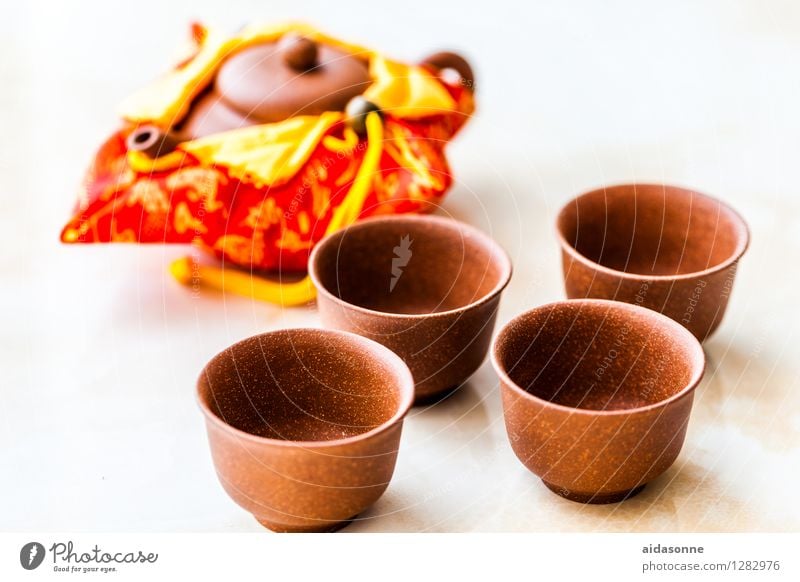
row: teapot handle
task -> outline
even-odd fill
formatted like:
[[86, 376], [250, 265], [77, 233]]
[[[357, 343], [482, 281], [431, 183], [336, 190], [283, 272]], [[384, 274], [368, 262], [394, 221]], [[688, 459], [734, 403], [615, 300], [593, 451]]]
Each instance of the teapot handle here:
[[473, 92], [475, 79], [473, 69], [466, 59], [457, 53], [446, 51], [442, 51], [431, 55], [423, 59], [419, 64], [423, 66], [429, 66], [440, 71], [447, 69], [451, 69], [456, 71], [461, 76], [464, 86]]

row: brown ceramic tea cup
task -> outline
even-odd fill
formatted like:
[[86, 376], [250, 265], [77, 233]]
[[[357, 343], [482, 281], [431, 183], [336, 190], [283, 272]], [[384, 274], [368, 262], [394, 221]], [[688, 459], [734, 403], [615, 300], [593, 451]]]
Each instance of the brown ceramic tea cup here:
[[318, 291], [317, 303], [322, 321], [328, 327], [350, 331], [370, 338], [386, 346], [401, 356], [411, 370], [416, 383], [416, 403], [420, 404], [437, 398], [462, 384], [478, 369], [488, 352], [501, 294], [511, 278], [511, 262], [504, 250], [489, 237], [475, 228], [454, 220], [431, 216], [406, 215], [368, 219], [328, 236], [317, 245], [311, 254], [309, 272]]
[[557, 231], [561, 249], [567, 298], [593, 298], [610, 299], [640, 305], [662, 313], [684, 325], [702, 342], [720, 325], [727, 305], [738, 263], [749, 243], [749, 232], [743, 218], [723, 202], [689, 189], [655, 184], [631, 184], [597, 189], [573, 199], [562, 208], [557, 219]]
[[703, 350], [696, 338], [676, 322], [651, 310], [619, 302], [600, 300], [571, 300], [545, 305], [516, 317], [501, 330], [494, 342], [492, 360], [500, 379], [505, 422], [511, 446], [520, 461], [558, 495], [583, 503], [613, 503], [630, 497], [671, 466], [682, 448], [692, 405], [694, 391], [703, 374], [705, 362]]
[[203, 370], [198, 382], [199, 403], [205, 417], [213, 461], [221, 483], [233, 500], [269, 529], [282, 532], [314, 532], [337, 530], [376, 501], [387, 488], [395, 467], [403, 419], [413, 400], [413, 379], [406, 365], [391, 350], [360, 336], [342, 332], [313, 329], [291, 329], [261, 334], [235, 344], [214, 357]]

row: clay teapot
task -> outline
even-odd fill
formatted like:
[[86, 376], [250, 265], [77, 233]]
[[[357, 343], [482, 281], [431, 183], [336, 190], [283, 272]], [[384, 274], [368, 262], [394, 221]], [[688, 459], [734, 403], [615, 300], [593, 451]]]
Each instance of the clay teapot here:
[[[278, 122], [298, 115], [318, 115], [328, 111], [342, 111], [347, 113], [348, 123], [360, 134], [364, 134], [363, 121], [367, 113], [379, 108], [360, 96], [372, 83], [367, 55], [351, 54], [342, 49], [294, 32], [288, 32], [276, 41], [253, 45], [228, 57], [219, 68], [212, 82], [194, 101], [188, 113], [167, 133], [151, 125], [138, 126], [127, 138], [128, 149], [143, 152], [154, 158], [170, 153], [181, 141], [197, 139], [212, 134], [248, 126]], [[436, 72], [455, 71], [467, 87], [471, 88], [474, 77], [471, 67], [464, 58], [452, 52], [439, 52], [423, 60], [420, 64]]]

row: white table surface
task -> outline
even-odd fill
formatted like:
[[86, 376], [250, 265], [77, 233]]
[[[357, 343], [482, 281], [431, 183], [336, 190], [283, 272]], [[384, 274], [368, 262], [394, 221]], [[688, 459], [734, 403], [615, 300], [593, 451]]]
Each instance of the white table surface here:
[[479, 112], [449, 151], [457, 181], [442, 211], [490, 232], [511, 254], [516, 270], [501, 307], [500, 324], [527, 308], [563, 297], [559, 258], [552, 225], [555, 210], [572, 195], [598, 185], [639, 179], [690, 185], [723, 198], [743, 213], [752, 228], [753, 244], [742, 262], [725, 322], [705, 347], [710, 365], [699, 389], [685, 446], [675, 466], [632, 501], [610, 506], [584, 506], [556, 498], [516, 460], [505, 438], [496, 376], [487, 362], [461, 393], [436, 406], [413, 409], [406, 422], [395, 478], [381, 500], [346, 531], [781, 531], [800, 527], [800, 504], [796, 502], [800, 463], [800, 402], [797, 298], [800, 251], [800, 7], [793, 0], [693, 2], [493, 2], [462, 6], [459, 14], [432, 2], [201, 1], [168, 8], [165, 1], [68, 3], [17, 2], [0, 22], [0, 129], [0, 245], [2, 249], [0, 425], [0, 530], [162, 531], [262, 531], [260, 525], [228, 499], [216, 480], [193, 388], [204, 361], [230, 343], [264, 330], [318, 324], [314, 308], [286, 309], [212, 292], [196, 297], [170, 279], [165, 268], [184, 248], [159, 246], [61, 246], [57, 236], [74, 203], [77, 184], [97, 145], [115, 126], [115, 103], [167, 66], [193, 17], [234, 29], [246, 21], [306, 18], [338, 36], [368, 44], [408, 61], [444, 47], [465, 51], [476, 65]]

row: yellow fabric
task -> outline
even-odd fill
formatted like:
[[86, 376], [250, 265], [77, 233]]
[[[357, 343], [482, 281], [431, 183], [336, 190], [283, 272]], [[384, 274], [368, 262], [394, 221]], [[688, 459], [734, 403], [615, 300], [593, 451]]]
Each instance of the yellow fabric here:
[[375, 83], [365, 91], [365, 97], [397, 116], [421, 117], [455, 109], [457, 104], [442, 86], [419, 66], [407, 65], [391, 61], [366, 48], [344, 42], [326, 35], [307, 25], [296, 23], [273, 26], [249, 26], [235, 36], [226, 38], [213, 30], [209, 31], [197, 55], [181, 68], [173, 69], [124, 101], [119, 108], [120, 116], [133, 123], [150, 122], [167, 129], [185, 115], [194, 97], [202, 91], [213, 78], [222, 61], [234, 53], [250, 46], [276, 40], [288, 32], [293, 31], [357, 55], [363, 55], [370, 63], [370, 71]]
[[[285, 306], [295, 306], [305, 304], [314, 299], [316, 291], [309, 277], [293, 283], [285, 283], [260, 278], [243, 271], [227, 270], [218, 267], [197, 265], [188, 257], [174, 261], [170, 269], [174, 278], [185, 285], [201, 284], [206, 287], [229, 292]], [[355, 222], [359, 215], [370, 192], [374, 174], [378, 167], [383, 149], [383, 127], [380, 115], [374, 112], [368, 115], [366, 120], [367, 132], [367, 148], [361, 165], [350, 189], [341, 203], [336, 209], [326, 231], [326, 236]]]
[[331, 135], [327, 136], [323, 138], [323, 146], [330, 151], [337, 153], [353, 151], [353, 150], [357, 145], [359, 140], [357, 134], [350, 128], [346, 126], [344, 133], [344, 137], [341, 139]]
[[126, 155], [128, 163], [133, 170], [140, 173], [151, 173], [173, 169], [181, 165], [186, 159], [185, 153], [178, 150], [156, 158], [151, 158], [147, 155], [141, 152], [133, 150], [129, 150]]
[[197, 157], [203, 165], [217, 164], [225, 166], [232, 177], [254, 183], [258, 188], [265, 185], [278, 186], [294, 176], [310, 157], [319, 142], [330, 127], [341, 120], [343, 115], [339, 112], [326, 112], [319, 116], [299, 116], [275, 123], [252, 126], [212, 135], [180, 144], [179, 148]]
[[369, 55], [369, 51], [355, 45], [347, 44], [327, 36], [306, 25], [298, 23], [291, 23], [272, 26], [248, 26], [231, 38], [209, 28], [196, 56], [183, 66], [169, 71], [145, 87], [123, 101], [117, 110], [122, 118], [133, 123], [151, 122], [166, 130], [185, 115], [194, 99], [208, 84], [214, 77], [219, 66], [225, 59], [240, 50], [258, 44], [275, 41], [289, 31], [294, 31], [314, 39], [331, 44], [352, 53]]
[[296, 283], [284, 283], [269, 280], [250, 274], [249, 272], [197, 264], [190, 256], [175, 260], [170, 266], [170, 272], [175, 279], [186, 286], [199, 285], [208, 288], [232, 293], [284, 306], [296, 306], [306, 304], [315, 298], [315, 290], [308, 276]]
[[397, 117], [416, 119], [452, 111], [456, 108], [456, 104], [445, 88], [431, 77], [430, 73], [417, 66], [410, 66], [389, 60], [374, 54], [370, 64], [370, 73], [375, 82], [365, 91], [364, 97], [376, 104], [383, 110]]
[[[289, 31], [294, 31], [354, 54], [362, 55], [369, 60], [373, 83], [364, 93], [365, 97], [393, 116], [415, 119], [457, 109], [457, 105], [447, 91], [428, 72], [417, 66], [409, 66], [389, 60], [365, 48], [339, 41], [303, 24], [286, 24], [272, 27], [257, 26], [245, 28], [239, 35], [227, 38], [209, 30], [197, 55], [182, 67], [171, 71], [123, 102], [120, 108], [121, 117], [132, 123], [152, 123], [166, 130], [185, 116], [192, 101], [211, 81], [222, 61], [235, 52], [252, 45], [276, 40]], [[179, 144], [180, 149], [198, 157], [202, 163], [225, 165], [235, 177], [248, 179], [259, 185], [277, 185], [289, 180], [302, 166], [329, 128], [344, 116], [339, 112], [328, 112], [318, 116], [306, 116], [224, 132]], [[156, 170], [139, 158], [130, 160], [147, 171]]]

